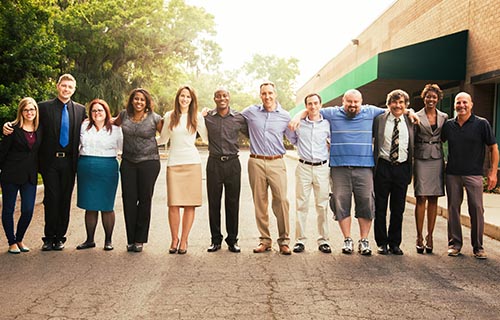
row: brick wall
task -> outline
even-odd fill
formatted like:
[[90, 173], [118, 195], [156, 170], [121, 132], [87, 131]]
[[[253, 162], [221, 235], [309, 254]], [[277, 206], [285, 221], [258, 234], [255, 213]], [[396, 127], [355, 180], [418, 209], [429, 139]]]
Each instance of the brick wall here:
[[307, 93], [320, 91], [378, 53], [443, 36], [464, 30], [469, 30], [469, 36], [466, 80], [464, 84], [464, 90], [472, 92], [470, 77], [500, 68], [500, 0], [399, 0], [375, 21], [361, 34], [353, 37], [359, 39], [359, 46], [349, 45], [320, 70], [317, 76], [308, 81], [297, 93], [297, 105]]

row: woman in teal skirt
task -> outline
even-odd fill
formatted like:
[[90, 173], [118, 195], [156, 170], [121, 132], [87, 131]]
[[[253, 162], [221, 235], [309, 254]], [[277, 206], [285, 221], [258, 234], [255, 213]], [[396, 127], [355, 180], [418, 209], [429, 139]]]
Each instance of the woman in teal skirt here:
[[94, 236], [98, 220], [98, 212], [101, 211], [102, 221], [105, 232], [104, 250], [112, 250], [112, 234], [115, 221], [114, 204], [118, 181], [119, 177], [117, 155], [122, 149], [123, 138], [121, 128], [111, 124], [111, 116], [108, 104], [104, 100], [96, 99], [89, 103], [89, 119], [83, 122], [81, 127], [79, 156], [77, 171], [77, 206], [85, 210], [85, 221], [87, 236], [86, 241], [77, 246], [78, 250], [91, 248], [95, 247]]

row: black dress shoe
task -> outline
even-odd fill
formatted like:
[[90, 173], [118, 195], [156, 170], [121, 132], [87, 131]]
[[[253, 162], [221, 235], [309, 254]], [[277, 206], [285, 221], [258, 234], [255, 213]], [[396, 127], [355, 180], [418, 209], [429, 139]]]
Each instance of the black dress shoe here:
[[389, 248], [389, 252], [395, 255], [403, 255], [403, 251], [397, 246], [394, 246]]
[[106, 251], [110, 251], [114, 249], [111, 242], [105, 242], [104, 246], [104, 250]]
[[43, 244], [41, 250], [44, 251], [51, 251], [53, 248], [53, 242], [48, 240], [45, 240]]
[[304, 252], [305, 248], [304, 244], [300, 243], [297, 243], [294, 245], [293, 252], [298, 253]]
[[54, 250], [59, 251], [63, 250], [65, 246], [63, 242], [59, 240], [55, 242], [54, 242], [52, 247], [53, 249]]
[[215, 244], [213, 243], [208, 247], [207, 252], [215, 252], [221, 249], [221, 244]]
[[378, 246], [377, 251], [377, 253], [383, 255], [387, 255], [389, 252], [387, 246], [388, 245], [380, 245], [382, 246]]
[[231, 252], [238, 253], [241, 251], [240, 247], [236, 244], [229, 244], [228, 246], [228, 250]]
[[318, 247], [319, 251], [323, 252], [324, 253], [331, 253], [331, 248], [328, 244], [324, 243], [325, 244], [322, 244]]
[[85, 249], [94, 248], [96, 246], [95, 243], [96, 242], [85, 242], [81, 244], [76, 247], [77, 250], [81, 250]]
[[143, 250], [143, 244], [141, 243], [137, 243], [135, 244], [134, 245], [134, 250], [132, 251], [137, 252], [142, 252]]
[[127, 244], [127, 252], [133, 252], [134, 250], [134, 246], [135, 248], [134, 244]]

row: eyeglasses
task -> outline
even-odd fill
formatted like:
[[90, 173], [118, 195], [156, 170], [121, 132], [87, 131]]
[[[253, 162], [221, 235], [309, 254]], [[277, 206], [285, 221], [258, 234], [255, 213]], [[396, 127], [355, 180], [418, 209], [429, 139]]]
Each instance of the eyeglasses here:
[[34, 108], [28, 108], [30, 109], [26, 108], [28, 109], [23, 109], [23, 112], [27, 113], [32, 112], [36, 112], [36, 109]]
[[106, 112], [102, 109], [95, 109], [90, 112], [94, 113], [102, 113]]

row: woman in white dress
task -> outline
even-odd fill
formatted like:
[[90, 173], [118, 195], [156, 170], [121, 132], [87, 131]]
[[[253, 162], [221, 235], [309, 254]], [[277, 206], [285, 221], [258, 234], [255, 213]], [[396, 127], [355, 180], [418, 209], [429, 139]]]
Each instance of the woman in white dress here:
[[[202, 140], [206, 142], [208, 138], [203, 116], [198, 111], [197, 98], [194, 90], [188, 86], [182, 86], [176, 93], [174, 110], [167, 112], [164, 117], [164, 124], [159, 143], [166, 143], [170, 141], [169, 154], [167, 164], [167, 198], [169, 222], [171, 234], [171, 242], [169, 253], [185, 254], [187, 252], [188, 238], [194, 219], [195, 208], [202, 205], [202, 178], [201, 159], [195, 144], [197, 133], [201, 136]], [[179, 229], [182, 224], [182, 231], [179, 239]], [[183, 216], [180, 215], [180, 208], [183, 208]]]

